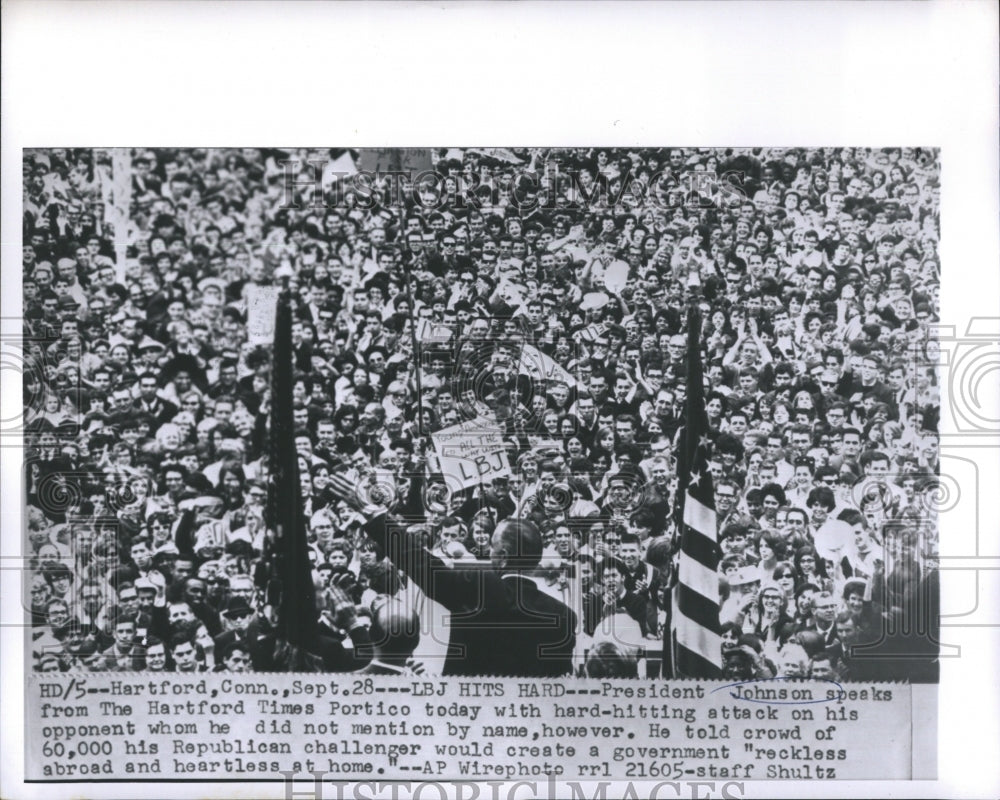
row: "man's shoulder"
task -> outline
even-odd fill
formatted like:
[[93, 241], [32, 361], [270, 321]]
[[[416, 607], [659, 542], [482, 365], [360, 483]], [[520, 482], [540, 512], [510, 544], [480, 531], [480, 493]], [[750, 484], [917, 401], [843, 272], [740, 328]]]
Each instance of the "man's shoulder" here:
[[[551, 628], [546, 626], [549, 634], [555, 631], [561, 638], [567, 630], [571, 632], [576, 629], [578, 616], [575, 610], [562, 600], [539, 589], [535, 594], [524, 597], [525, 602], [522, 611], [528, 616], [549, 619]], [[551, 620], [556, 621], [553, 627]]]
[[564, 602], [539, 588], [536, 582], [529, 577], [522, 575], [507, 575], [501, 580], [509, 593], [516, 596], [519, 601], [523, 601], [528, 611], [533, 607], [546, 610], [564, 610], [571, 613], [573, 612]]

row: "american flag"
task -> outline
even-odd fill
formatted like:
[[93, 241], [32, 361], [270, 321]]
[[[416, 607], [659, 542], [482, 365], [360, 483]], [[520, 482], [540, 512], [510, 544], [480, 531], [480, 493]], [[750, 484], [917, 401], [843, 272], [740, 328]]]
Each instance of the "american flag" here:
[[679, 565], [671, 621], [673, 640], [673, 677], [716, 678], [721, 676], [721, 648], [718, 569], [720, 554], [717, 536], [713, 481], [707, 465], [711, 444], [705, 407], [703, 375], [700, 351], [701, 315], [699, 307], [692, 305], [688, 315], [686, 420], [678, 444], [677, 460], [680, 543]]

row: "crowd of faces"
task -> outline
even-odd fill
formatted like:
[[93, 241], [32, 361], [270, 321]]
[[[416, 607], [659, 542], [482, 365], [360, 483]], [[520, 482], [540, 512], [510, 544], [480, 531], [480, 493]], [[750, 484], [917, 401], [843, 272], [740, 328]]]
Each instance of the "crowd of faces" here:
[[[688, 312], [697, 307], [702, 321], [696, 356], [702, 363], [718, 530], [725, 662], [734, 670], [852, 673], [850, 643], [875, 633], [925, 581], [935, 562], [939, 399], [931, 327], [938, 319], [938, 153], [908, 148], [604, 149], [431, 150], [428, 167], [413, 181], [345, 174], [320, 179], [310, 161], [365, 164], [357, 151], [180, 148], [133, 151], [125, 175], [102, 149], [26, 151], [24, 162], [24, 312], [27, 545], [36, 669], [251, 669], [245, 631], [270, 619], [266, 571], [272, 352], [260, 300], [265, 287], [280, 287], [292, 297], [294, 440], [314, 578], [327, 622], [333, 594], [347, 593], [362, 618], [406, 583], [364, 532], [365, 516], [339, 486], [346, 474], [367, 505], [382, 508], [445, 561], [492, 559], [494, 529], [505, 517], [528, 517], [543, 530], [546, 550], [535, 577], [542, 588], [572, 604], [587, 637], [609, 616], [628, 616], [650, 642], [664, 638], [677, 559], [675, 446], [689, 386]], [[478, 485], [445, 472], [434, 435], [469, 423], [502, 440], [503, 458], [483, 458]]]

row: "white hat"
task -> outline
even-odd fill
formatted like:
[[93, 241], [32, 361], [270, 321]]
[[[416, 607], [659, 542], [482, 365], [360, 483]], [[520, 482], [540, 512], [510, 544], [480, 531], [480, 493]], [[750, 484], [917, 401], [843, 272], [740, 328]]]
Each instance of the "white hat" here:
[[580, 304], [579, 308], [584, 311], [591, 310], [596, 310], [604, 307], [610, 300], [609, 296], [603, 292], [591, 292], [584, 295]]
[[759, 571], [751, 567], [742, 567], [737, 569], [734, 573], [726, 578], [731, 586], [737, 586], [746, 585], [760, 581]]

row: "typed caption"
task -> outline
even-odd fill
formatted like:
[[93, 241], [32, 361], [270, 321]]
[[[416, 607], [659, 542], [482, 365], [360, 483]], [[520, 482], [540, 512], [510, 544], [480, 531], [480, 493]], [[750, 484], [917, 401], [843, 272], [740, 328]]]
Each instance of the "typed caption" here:
[[523, 681], [515, 679], [437, 680], [397, 677], [295, 675], [243, 676], [215, 673], [165, 680], [149, 674], [80, 674], [32, 676], [29, 682], [27, 777], [38, 781], [197, 779], [207, 781], [240, 777], [251, 780], [282, 781], [290, 775], [322, 773], [332, 780], [384, 780], [435, 779], [475, 781], [555, 778], [593, 780], [906, 779], [912, 775], [911, 687], [903, 684], [840, 685], [825, 681], [683, 682], [595, 681], [591, 680]]

